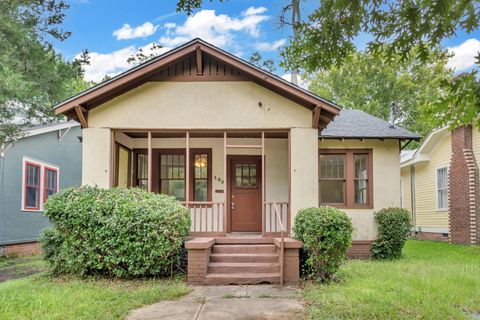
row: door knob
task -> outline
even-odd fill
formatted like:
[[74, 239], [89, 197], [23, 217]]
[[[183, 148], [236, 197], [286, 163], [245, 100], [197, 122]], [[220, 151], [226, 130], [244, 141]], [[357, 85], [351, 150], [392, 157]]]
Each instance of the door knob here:
[[235, 203], [233, 202], [231, 202], [231, 210], [234, 210], [235, 208]]

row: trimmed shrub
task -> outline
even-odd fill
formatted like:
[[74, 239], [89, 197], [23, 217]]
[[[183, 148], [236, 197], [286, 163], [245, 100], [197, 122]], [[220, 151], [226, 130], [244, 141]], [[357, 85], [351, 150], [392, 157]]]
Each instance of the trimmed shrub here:
[[321, 207], [319, 208], [313, 208], [303, 209], [298, 212], [295, 218], [294, 229], [295, 237], [303, 242], [307, 257], [302, 266], [302, 271], [305, 277], [321, 282], [331, 280], [337, 272], [346, 258], [346, 253], [352, 242], [352, 238], [353, 226], [351, 220], [345, 212], [331, 207]]
[[373, 242], [371, 247], [372, 257], [376, 259], [393, 259], [401, 257], [403, 247], [410, 234], [412, 226], [411, 223], [411, 215], [409, 211], [401, 208], [385, 208], [375, 213], [375, 219], [378, 225], [378, 235], [377, 240]]
[[159, 194], [149, 193], [138, 188], [128, 189], [103, 189], [95, 187], [79, 187], [64, 190], [49, 198], [45, 205], [45, 214], [54, 226], [45, 232], [42, 238], [42, 247], [45, 259], [49, 264], [53, 272], [59, 274], [73, 274], [82, 276], [97, 275], [122, 278], [152, 276], [164, 276], [170, 274], [173, 267], [178, 261], [182, 244], [190, 229], [190, 211], [172, 197]]

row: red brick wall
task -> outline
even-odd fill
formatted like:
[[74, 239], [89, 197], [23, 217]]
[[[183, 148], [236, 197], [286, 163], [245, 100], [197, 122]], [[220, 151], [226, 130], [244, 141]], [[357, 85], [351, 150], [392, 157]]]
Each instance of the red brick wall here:
[[10, 256], [8, 255], [26, 256], [34, 254], [38, 254], [41, 252], [41, 248], [39, 242], [32, 242], [30, 243], [12, 244], [8, 245], [4, 245], [0, 246], [0, 255], [3, 255]]
[[[470, 154], [473, 156], [472, 149], [472, 126], [465, 126], [452, 131], [452, 151], [449, 172], [449, 209], [450, 239], [451, 243], [459, 243], [466, 244], [477, 243], [478, 236], [471, 237], [471, 232], [476, 229], [476, 221], [480, 214], [478, 208], [478, 166], [475, 161], [475, 171], [473, 192], [470, 183], [470, 175], [471, 165], [469, 168], [468, 158]], [[475, 206], [474, 211], [477, 219], [472, 219], [471, 210], [471, 205]]]
[[364, 259], [371, 258], [371, 253], [370, 249], [372, 241], [365, 241], [355, 240], [352, 242], [352, 246], [347, 252], [347, 257], [351, 259]]
[[420, 240], [424, 240], [439, 241], [448, 242], [449, 240], [449, 236], [444, 236], [444, 234], [443, 233], [427, 232], [417, 232], [414, 237], [415, 239]]

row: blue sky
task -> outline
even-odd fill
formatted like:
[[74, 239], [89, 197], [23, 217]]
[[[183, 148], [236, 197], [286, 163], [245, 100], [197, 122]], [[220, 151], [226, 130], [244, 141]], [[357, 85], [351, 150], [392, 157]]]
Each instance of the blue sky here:
[[[55, 48], [68, 59], [72, 59], [84, 49], [91, 51], [91, 65], [86, 67], [86, 79], [100, 81], [106, 74], [114, 75], [132, 66], [125, 61], [140, 48], [148, 48], [153, 41], [159, 43], [165, 48], [160, 51], [165, 51], [177, 46], [195, 37], [199, 37], [239, 56], [246, 59], [257, 50], [266, 58], [272, 58], [278, 63], [280, 59], [279, 52], [282, 46], [286, 44], [291, 33], [289, 27], [281, 28], [278, 22], [282, 8], [289, 0], [268, 1], [264, 0], [230, 0], [222, 4], [216, 1], [212, 3], [206, 0], [202, 9], [196, 11], [190, 18], [184, 13], [176, 13], [176, 0], [138, 0], [134, 1], [120, 0], [69, 0], [70, 6], [64, 22], [65, 30], [72, 31], [72, 36], [64, 42], [55, 42]], [[468, 35], [461, 32], [455, 37], [445, 41], [444, 45], [456, 54], [449, 64], [458, 71], [469, 70], [473, 64], [473, 57], [480, 48], [480, 31]], [[307, 15], [310, 6], [315, 5], [316, 1], [304, 1], [303, 17]], [[369, 38], [360, 36], [356, 44], [362, 49]], [[287, 72], [278, 67], [276, 73], [282, 76]]]

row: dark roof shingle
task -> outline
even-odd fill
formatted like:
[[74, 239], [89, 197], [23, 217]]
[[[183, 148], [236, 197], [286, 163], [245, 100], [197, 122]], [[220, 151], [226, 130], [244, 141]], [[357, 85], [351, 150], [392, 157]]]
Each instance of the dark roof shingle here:
[[319, 133], [319, 138], [380, 138], [403, 139], [420, 139], [419, 135], [396, 125], [392, 125], [385, 121], [360, 110], [344, 109], [335, 117], [333, 121], [329, 123], [325, 129]]

